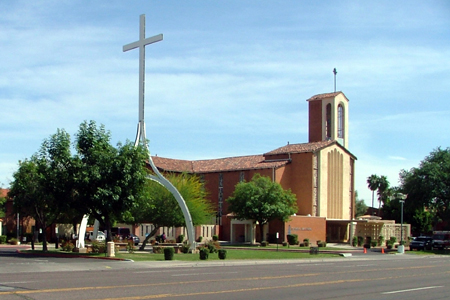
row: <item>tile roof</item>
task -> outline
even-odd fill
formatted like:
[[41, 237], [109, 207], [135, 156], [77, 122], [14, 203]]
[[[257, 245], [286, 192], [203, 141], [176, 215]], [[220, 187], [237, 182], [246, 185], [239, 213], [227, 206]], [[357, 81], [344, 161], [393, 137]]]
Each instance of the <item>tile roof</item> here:
[[301, 153], [314, 152], [321, 149], [326, 147], [334, 143], [336, 143], [336, 141], [329, 140], [327, 141], [322, 141], [309, 143], [293, 144], [289, 144], [276, 149], [264, 154], [265, 155], [287, 154], [288, 153]]
[[243, 156], [214, 159], [190, 161], [164, 158], [158, 156], [152, 157], [152, 159], [156, 166], [161, 169], [166, 171], [179, 172], [202, 173], [219, 172], [255, 169], [277, 168], [289, 163], [289, 159], [272, 161], [266, 161], [263, 155], [252, 155], [248, 156]]
[[315, 95], [306, 100], [306, 101], [310, 101], [319, 100], [327, 98], [334, 97], [340, 94], [341, 94], [348, 100], [343, 92], [339, 91], [331, 93], [327, 93]]
[[6, 198], [4, 197], [6, 197], [8, 192], [9, 192], [9, 189], [6, 189], [0, 188], [0, 197]]

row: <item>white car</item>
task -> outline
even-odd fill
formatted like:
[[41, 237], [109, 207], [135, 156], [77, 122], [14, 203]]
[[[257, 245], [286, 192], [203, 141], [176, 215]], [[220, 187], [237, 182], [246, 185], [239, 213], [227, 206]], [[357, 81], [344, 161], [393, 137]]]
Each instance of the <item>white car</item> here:
[[101, 241], [105, 241], [106, 239], [106, 237], [104, 233], [105, 232], [99, 231], [98, 230], [97, 237], [96, 239], [94, 239], [94, 233], [93, 231], [89, 231], [87, 234], [87, 239], [93, 241], [91, 240]]

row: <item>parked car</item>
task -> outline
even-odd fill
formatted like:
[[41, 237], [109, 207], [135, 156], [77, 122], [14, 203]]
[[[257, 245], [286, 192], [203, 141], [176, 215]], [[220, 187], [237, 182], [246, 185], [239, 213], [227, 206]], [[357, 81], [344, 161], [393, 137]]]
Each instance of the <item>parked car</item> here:
[[432, 240], [433, 238], [433, 248], [442, 249], [449, 248], [450, 246], [450, 231], [435, 231], [434, 230]]
[[416, 237], [413, 241], [410, 242], [410, 250], [413, 251], [414, 249], [419, 250], [432, 250], [433, 245], [433, 241], [432, 237], [424, 236], [418, 236], [420, 237]]
[[[98, 230], [96, 241], [102, 241], [102, 242], [106, 240], [106, 237], [104, 233], [105, 232], [99, 231]], [[89, 240], [94, 240], [94, 232], [92, 231], [90, 231], [86, 233], [86, 238]]]
[[140, 242], [140, 238], [137, 236], [133, 234], [130, 234], [130, 235], [133, 240], [135, 246], [137, 246]]

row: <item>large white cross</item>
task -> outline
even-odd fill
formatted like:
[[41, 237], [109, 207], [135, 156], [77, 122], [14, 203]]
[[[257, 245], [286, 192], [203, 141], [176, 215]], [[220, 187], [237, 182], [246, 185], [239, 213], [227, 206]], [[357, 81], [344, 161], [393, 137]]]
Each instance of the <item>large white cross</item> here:
[[[138, 41], [123, 46], [123, 52], [125, 52], [132, 49], [139, 48], [139, 120], [136, 137], [135, 146], [138, 146], [140, 140], [148, 149], [145, 131], [144, 108], [145, 75], [145, 46], [162, 40], [164, 35], [160, 34], [149, 38], [145, 38], [145, 15], [140, 15], [140, 35]], [[184, 216], [189, 240], [191, 244], [190, 248], [192, 251], [196, 249], [195, 234], [191, 215], [183, 198], [179, 192], [159, 171], [155, 165], [149, 152], [149, 163], [155, 175], [148, 175], [149, 178], [159, 183], [169, 190], [175, 198], [179, 205]]]
[[146, 136], [145, 133], [144, 110], [145, 80], [145, 46], [163, 40], [163, 35], [161, 34], [151, 37], [145, 39], [145, 16], [143, 13], [140, 17], [140, 27], [139, 40], [135, 42], [123, 46], [123, 52], [137, 48], [139, 48], [139, 119], [137, 135], [135, 144], [137, 145], [140, 140], [145, 143]]

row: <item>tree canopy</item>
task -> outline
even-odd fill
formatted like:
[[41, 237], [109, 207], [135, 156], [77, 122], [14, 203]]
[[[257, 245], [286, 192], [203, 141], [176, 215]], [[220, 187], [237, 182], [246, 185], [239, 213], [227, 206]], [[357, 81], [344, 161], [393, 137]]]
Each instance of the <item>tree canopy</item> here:
[[[135, 147], [130, 141], [124, 145], [119, 144], [114, 148], [110, 143], [110, 133], [106, 131], [103, 125], [97, 127], [94, 121], [82, 123], [77, 134], [75, 144], [78, 155], [71, 155], [71, 143], [70, 136], [63, 130], [58, 129], [56, 133], [42, 143], [40, 150], [29, 159], [19, 162], [19, 169], [13, 174], [14, 178], [8, 196], [14, 199], [14, 208], [24, 216], [33, 217], [44, 230], [56, 222], [80, 221], [82, 216], [87, 213], [96, 218], [101, 224], [107, 228], [110, 236], [111, 223], [122, 220], [124, 213], [133, 207], [136, 198], [140, 198], [146, 181], [145, 160], [147, 156], [146, 149], [142, 146]], [[44, 250], [46, 250], [46, 242], [44, 234]]]
[[[24, 216], [28, 216], [33, 217], [44, 230], [63, 218], [67, 212], [69, 212], [75, 199], [73, 190], [74, 182], [72, 158], [70, 152], [70, 136], [63, 130], [58, 130], [57, 133], [44, 141], [38, 153], [34, 154], [30, 159], [19, 163], [19, 168], [13, 175], [13, 181], [8, 195], [14, 200], [14, 208]], [[46, 237], [44, 233], [43, 238], [43, 250], [47, 251]]]
[[447, 220], [450, 220], [450, 148], [443, 149], [439, 147], [433, 151], [420, 163], [419, 167], [413, 168], [409, 170], [403, 170], [400, 174], [401, 189], [404, 194], [408, 194], [405, 203], [405, 214], [415, 217], [409, 221], [421, 231], [431, 227], [432, 222], [434, 226], [438, 225], [442, 229], [450, 230], [450, 225]]
[[[140, 223], [152, 223], [155, 227], [142, 243], [141, 248], [143, 249], [150, 238], [155, 235], [159, 228], [164, 227], [185, 227], [185, 220], [182, 211], [176, 200], [169, 190], [159, 183], [152, 180], [148, 180], [145, 185], [144, 194], [131, 210], [129, 211], [128, 222], [137, 224]], [[181, 174], [169, 173], [164, 175], [174, 186], [180, 193], [185, 201], [190, 213], [194, 225], [209, 224], [213, 216], [213, 208], [211, 202], [206, 198], [207, 194], [203, 183], [198, 176], [184, 173]]]
[[81, 123], [76, 139], [76, 148], [78, 153], [77, 162], [77, 183], [76, 187], [80, 205], [86, 208], [89, 214], [99, 221], [108, 231], [107, 240], [111, 240], [111, 227], [114, 222], [122, 220], [124, 213], [132, 208], [136, 200], [140, 197], [145, 185], [147, 172], [145, 166], [145, 160], [148, 154], [144, 146], [136, 146], [129, 142], [124, 145], [119, 143], [115, 149], [110, 143], [110, 133], [106, 131], [103, 125], [98, 127], [94, 121]]
[[284, 222], [289, 220], [290, 216], [297, 212], [296, 197], [290, 190], [284, 190], [280, 184], [272, 181], [269, 177], [264, 177], [259, 174], [255, 174], [250, 182], [241, 182], [236, 185], [232, 196], [227, 199], [229, 212], [233, 213], [236, 218], [240, 220], [252, 220], [259, 223], [260, 236], [263, 241], [263, 226], [269, 222], [277, 219]]

